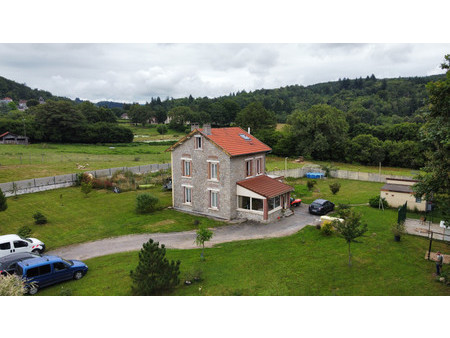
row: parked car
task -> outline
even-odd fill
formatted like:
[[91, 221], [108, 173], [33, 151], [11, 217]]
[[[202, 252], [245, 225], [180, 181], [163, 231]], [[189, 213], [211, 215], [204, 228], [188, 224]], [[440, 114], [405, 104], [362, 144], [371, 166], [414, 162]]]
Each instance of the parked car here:
[[37, 293], [40, 288], [72, 279], [79, 280], [88, 272], [88, 266], [82, 262], [77, 260], [66, 260], [57, 256], [43, 256], [25, 261], [18, 262], [16, 266], [15, 273], [25, 281], [26, 292], [32, 295]]
[[313, 214], [322, 215], [334, 210], [335, 205], [331, 202], [327, 200], [321, 199], [317, 199], [309, 205], [309, 213]]
[[0, 275], [3, 275], [10, 274], [14, 273], [17, 262], [22, 261], [29, 259], [40, 257], [40, 255], [39, 254], [23, 252], [24, 253], [18, 253], [10, 254], [4, 257], [0, 258]]
[[44, 252], [45, 248], [45, 244], [41, 241], [35, 238], [25, 238], [14, 234], [6, 235], [0, 236], [0, 258], [14, 253], [28, 252], [32, 252], [40, 254]]
[[297, 207], [301, 205], [302, 200], [297, 198], [298, 199], [294, 199], [292, 196], [290, 199], [290, 205], [294, 207]]

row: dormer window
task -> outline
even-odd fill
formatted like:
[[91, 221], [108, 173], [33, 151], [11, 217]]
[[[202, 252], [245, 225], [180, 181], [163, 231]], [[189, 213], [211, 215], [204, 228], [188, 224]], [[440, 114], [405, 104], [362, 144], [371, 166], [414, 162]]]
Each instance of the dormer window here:
[[200, 135], [197, 135], [194, 137], [195, 149], [202, 149], [202, 137]]

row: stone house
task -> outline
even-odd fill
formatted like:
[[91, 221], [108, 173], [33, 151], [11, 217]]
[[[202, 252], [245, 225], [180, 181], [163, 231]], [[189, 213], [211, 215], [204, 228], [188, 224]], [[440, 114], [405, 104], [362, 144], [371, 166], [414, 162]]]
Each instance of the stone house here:
[[421, 198], [414, 196], [414, 192], [412, 188], [413, 185], [419, 181], [415, 180], [403, 179], [391, 178], [386, 178], [386, 184], [381, 188], [380, 195], [381, 198], [385, 198], [388, 203], [390, 207], [399, 207], [403, 205], [407, 202], [407, 208], [411, 210], [416, 209], [420, 211], [429, 211], [431, 207], [431, 203]]
[[209, 125], [204, 125], [204, 129], [199, 129], [197, 125], [193, 125], [190, 133], [181, 139], [166, 151], [171, 151], [172, 177], [172, 206], [177, 210], [229, 220], [237, 218], [242, 218], [265, 222], [273, 221], [286, 212], [290, 213], [290, 192], [294, 190], [291, 186], [282, 183], [280, 179], [272, 178], [265, 174], [265, 156], [272, 149], [239, 127], [222, 128], [213, 128]]

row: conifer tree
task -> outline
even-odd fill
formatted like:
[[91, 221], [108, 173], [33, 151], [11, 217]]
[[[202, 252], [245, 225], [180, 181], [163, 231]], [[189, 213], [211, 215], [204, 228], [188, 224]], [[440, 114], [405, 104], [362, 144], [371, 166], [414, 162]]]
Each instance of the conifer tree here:
[[164, 243], [159, 248], [159, 242], [155, 242], [151, 239], [146, 243], [144, 243], [139, 255], [139, 263], [135, 270], [130, 272], [130, 275], [133, 283], [132, 288], [132, 293], [135, 295], [160, 295], [168, 292], [178, 285], [180, 281], [179, 277], [180, 271], [180, 261], [173, 261], [169, 262], [165, 257], [166, 251]]

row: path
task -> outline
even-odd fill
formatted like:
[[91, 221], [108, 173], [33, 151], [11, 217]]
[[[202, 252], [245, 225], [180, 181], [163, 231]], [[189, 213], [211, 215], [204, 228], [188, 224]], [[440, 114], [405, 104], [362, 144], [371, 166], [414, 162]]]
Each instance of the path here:
[[434, 232], [433, 238], [439, 240], [450, 241], [450, 229], [445, 230], [445, 229], [440, 227], [439, 224], [433, 223], [430, 224], [428, 221], [424, 222], [418, 219], [407, 218], [405, 221], [405, 227], [407, 233], [420, 236], [429, 237], [429, 230]]
[[[77, 259], [82, 260], [121, 252], [141, 250], [143, 244], [151, 238], [161, 244], [165, 244], [166, 248], [185, 249], [190, 249], [197, 248], [194, 242], [197, 231], [193, 230], [192, 231], [165, 233], [137, 234], [110, 238], [68, 246], [47, 252], [44, 254], [61, 256], [68, 259]], [[307, 225], [316, 225], [320, 220], [320, 216], [309, 215], [307, 205], [302, 205], [299, 207], [295, 208], [295, 214], [270, 224], [262, 224], [254, 222], [245, 222], [240, 224], [225, 226], [213, 229], [214, 235], [211, 241], [204, 244], [208, 247], [221, 243], [242, 240], [256, 239], [288, 236], [297, 232]]]

